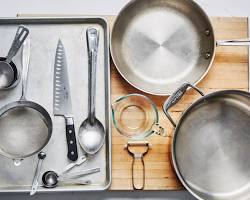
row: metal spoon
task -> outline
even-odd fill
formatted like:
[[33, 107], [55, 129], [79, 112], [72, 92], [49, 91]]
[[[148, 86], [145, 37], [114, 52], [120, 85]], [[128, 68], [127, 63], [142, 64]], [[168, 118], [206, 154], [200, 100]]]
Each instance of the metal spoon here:
[[44, 173], [42, 177], [42, 181], [44, 185], [44, 187], [49, 188], [53, 188], [57, 186], [58, 182], [64, 182], [74, 184], [82, 185], [86, 185], [91, 184], [91, 181], [89, 180], [79, 180], [75, 179], [78, 178], [82, 176], [91, 174], [96, 173], [100, 171], [100, 168], [95, 168], [86, 170], [79, 172], [68, 174], [58, 175], [56, 172], [52, 171], [48, 171]]
[[53, 171], [48, 171], [44, 173], [42, 179], [44, 186], [44, 187], [48, 188], [52, 188], [56, 187], [59, 181], [62, 182], [70, 183], [73, 184], [82, 185], [86, 185], [91, 184], [91, 181], [87, 180], [81, 180], [83, 181], [79, 180], [70, 179], [64, 180], [59, 180], [59, 177], [57, 173]]
[[95, 113], [95, 107], [96, 85], [96, 73], [97, 57], [99, 38], [99, 34], [97, 29], [93, 28], [88, 28], [86, 33], [87, 37], [88, 56], [89, 72], [89, 76], [88, 80], [89, 84], [88, 91], [89, 92], [88, 97], [88, 116], [86, 120], [82, 123], [79, 130], [78, 139], [80, 144], [84, 151], [88, 154], [94, 154], [98, 152], [104, 143], [105, 132], [102, 123], [96, 118]]
[[29, 33], [29, 30], [25, 27], [21, 25], [21, 26], [18, 27], [15, 37], [7, 55], [6, 58], [2, 57], [0, 59], [0, 89], [9, 89], [17, 85], [19, 77], [19, 72], [16, 66], [12, 60], [12, 59], [17, 53], [20, 48], [27, 37]]
[[42, 152], [41, 151], [38, 155], [38, 160], [39, 158], [37, 166], [35, 173], [34, 179], [33, 180], [32, 187], [30, 193], [30, 195], [34, 195], [36, 193], [38, 186], [39, 183], [38, 182], [39, 176], [41, 172], [42, 163], [46, 156], [46, 153]]

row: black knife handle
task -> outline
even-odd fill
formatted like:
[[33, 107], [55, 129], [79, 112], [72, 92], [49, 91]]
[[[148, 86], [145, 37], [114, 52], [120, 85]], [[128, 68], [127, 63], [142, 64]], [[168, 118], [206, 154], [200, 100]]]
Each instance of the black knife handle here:
[[78, 159], [78, 155], [76, 139], [75, 134], [74, 122], [73, 118], [65, 118], [66, 122], [66, 135], [68, 151], [67, 157], [72, 161], [76, 161]]

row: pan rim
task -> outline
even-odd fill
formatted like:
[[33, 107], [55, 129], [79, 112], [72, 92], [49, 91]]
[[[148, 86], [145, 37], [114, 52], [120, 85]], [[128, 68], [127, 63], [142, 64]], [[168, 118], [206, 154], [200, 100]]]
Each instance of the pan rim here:
[[[115, 67], [124, 80], [132, 86], [137, 89], [148, 94], [159, 96], [169, 96], [173, 93], [169, 91], [167, 92], [155, 92], [148, 90], [136, 85], [132, 81], [127, 79], [123, 73], [121, 72], [120, 68], [117, 63], [117, 59], [115, 56], [113, 48], [113, 34], [114, 28], [118, 22], [119, 19], [126, 10], [137, 1], [143, 1], [141, 0], [131, 0], [121, 9], [116, 17], [114, 22], [112, 28], [110, 36], [110, 53], [112, 58], [113, 64], [114, 62]], [[189, 2], [196, 7], [202, 14], [205, 19], [206, 17], [206, 20], [211, 28], [211, 30], [210, 30], [213, 41], [213, 52], [211, 52], [212, 56], [211, 56], [209, 64], [206, 69], [206, 70], [196, 81], [191, 84], [196, 85], [201, 82], [207, 74], [212, 66], [213, 62], [215, 58], [216, 50], [216, 41], [214, 33], [214, 29], [212, 25], [211, 21], [206, 13], [201, 7], [199, 4], [198, 4], [193, 0], [183, 0]], [[178, 85], [175, 86], [178, 87]], [[189, 87], [188, 90], [190, 89]]]
[[250, 98], [250, 93], [245, 91], [239, 90], [222, 90], [214, 92], [213, 92], [199, 98], [186, 109], [177, 123], [177, 125], [175, 129], [174, 130], [172, 141], [171, 150], [171, 155], [172, 161], [171, 161], [174, 168], [176, 174], [178, 178], [181, 182], [184, 187], [196, 198], [199, 200], [206, 200], [195, 193], [185, 180], [181, 173], [179, 169], [178, 164], [175, 153], [176, 142], [177, 138], [178, 132], [177, 132], [180, 126], [182, 121], [187, 114], [198, 104], [210, 97], [219, 95], [224, 94], [234, 94], [244, 96]]
[[[32, 153], [28, 154], [24, 156], [19, 157], [13, 156], [10, 154], [6, 153], [6, 152], [1, 150], [0, 152], [4, 152], [0, 154], [3, 156], [7, 158], [17, 160], [21, 160], [25, 158], [29, 157], [37, 153], [47, 146], [46, 145], [49, 143], [49, 142], [51, 138], [53, 130], [53, 124], [51, 116], [45, 108], [39, 104], [35, 102], [27, 100], [17, 100], [19, 101], [14, 101], [8, 104], [7, 104], [0, 108], [0, 117], [7, 112], [12, 109], [20, 107], [27, 107], [35, 110], [41, 114], [46, 120], [46, 124], [48, 131], [48, 136], [46, 142], [36, 151]], [[37, 108], [39, 109], [36, 109]]]

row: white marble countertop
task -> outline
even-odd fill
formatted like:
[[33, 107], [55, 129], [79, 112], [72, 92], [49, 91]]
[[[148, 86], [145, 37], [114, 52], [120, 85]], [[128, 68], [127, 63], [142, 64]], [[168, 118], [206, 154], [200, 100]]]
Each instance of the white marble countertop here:
[[[1, 0], [0, 13], [0, 17], [14, 17], [17, 13], [36, 14], [70, 14], [93, 15], [116, 15], [119, 11], [129, 0], [7, 0], [9, 1]], [[83, 193], [49, 194], [38, 194], [30, 198], [28, 194], [0, 194], [0, 200], [21, 200], [25, 199], [46, 200], [58, 199], [63, 200], [102, 200], [130, 200], [134, 199], [139, 200], [139, 199], [148, 200], [195, 200], [192, 196], [185, 191], [179, 192], [163, 192], [165, 191], [157, 192], [112, 192], [106, 191], [108, 192]], [[196, 0], [210, 16], [242, 16], [246, 17], [250, 16], [250, 0]]]

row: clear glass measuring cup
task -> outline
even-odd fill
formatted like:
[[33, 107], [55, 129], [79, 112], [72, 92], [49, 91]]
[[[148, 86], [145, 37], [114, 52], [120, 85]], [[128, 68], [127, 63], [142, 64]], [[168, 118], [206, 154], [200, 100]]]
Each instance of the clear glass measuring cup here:
[[153, 101], [147, 97], [143, 95], [139, 94], [130, 94], [117, 99], [112, 105], [112, 114], [113, 122], [115, 127], [121, 135], [125, 136], [131, 139], [138, 140], [144, 139], [152, 134], [156, 134], [164, 136], [164, 128], [159, 125], [159, 116], [157, 108]]

